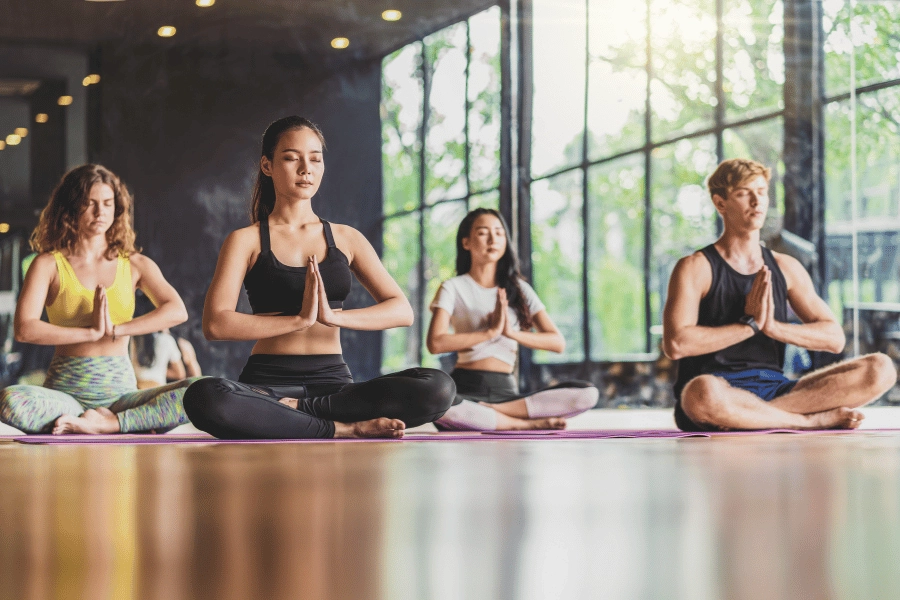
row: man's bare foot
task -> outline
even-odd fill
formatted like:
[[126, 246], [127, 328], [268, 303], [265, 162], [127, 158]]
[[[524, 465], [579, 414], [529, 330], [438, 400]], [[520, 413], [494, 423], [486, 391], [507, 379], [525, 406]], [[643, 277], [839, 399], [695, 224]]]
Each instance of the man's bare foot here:
[[89, 409], [80, 416], [63, 415], [56, 420], [52, 434], [57, 435], [73, 433], [78, 434], [107, 434], [120, 432], [120, 425], [117, 416], [105, 407], [96, 409]]
[[370, 420], [350, 423], [345, 423], [335, 422], [335, 438], [399, 438], [403, 437], [405, 428], [405, 423], [399, 419], [380, 418]]
[[279, 399], [279, 402], [288, 406], [293, 409], [297, 409], [298, 403], [298, 399], [294, 398], [287, 397]]
[[556, 417], [533, 419], [522, 419], [509, 416], [498, 412], [497, 419], [497, 430], [561, 430], [566, 428], [566, 419], [560, 417]]
[[806, 415], [809, 420], [810, 424], [806, 429], [854, 429], [858, 428], [864, 418], [864, 414], [860, 411], [854, 409], [843, 407]]

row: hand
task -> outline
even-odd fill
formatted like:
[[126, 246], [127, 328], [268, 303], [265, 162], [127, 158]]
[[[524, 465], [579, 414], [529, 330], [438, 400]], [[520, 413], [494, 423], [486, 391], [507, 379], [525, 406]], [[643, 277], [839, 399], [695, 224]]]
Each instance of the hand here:
[[490, 341], [503, 334], [507, 326], [507, 310], [508, 304], [505, 289], [499, 288], [494, 311], [491, 315], [487, 331]]
[[94, 341], [98, 341], [107, 335], [111, 335], [111, 328], [107, 330], [107, 323], [110, 321], [109, 316], [108, 301], [105, 290], [102, 286], [98, 285], [95, 291], [93, 307], [92, 324], [90, 329], [94, 337]]
[[775, 338], [774, 331], [778, 324], [775, 318], [774, 285], [768, 284], [768, 292], [765, 297], [766, 311], [766, 320], [759, 323], [760, 330], [766, 335]]
[[745, 314], [753, 317], [761, 330], [768, 318], [769, 304], [768, 299], [771, 294], [771, 273], [767, 267], [763, 266], [757, 274], [745, 301]]
[[319, 311], [319, 288], [314, 261], [316, 256], [312, 256], [308, 258], [307, 270], [305, 280], [305, 286], [301, 309], [299, 315], [302, 321], [302, 328], [305, 329], [312, 326], [316, 322]]
[[320, 272], [317, 259], [314, 255], [312, 258], [312, 266], [314, 270], [314, 274], [318, 291], [318, 304], [317, 321], [327, 326], [332, 327], [336, 326], [335, 319], [335, 314], [330, 307], [328, 301], [323, 279]]

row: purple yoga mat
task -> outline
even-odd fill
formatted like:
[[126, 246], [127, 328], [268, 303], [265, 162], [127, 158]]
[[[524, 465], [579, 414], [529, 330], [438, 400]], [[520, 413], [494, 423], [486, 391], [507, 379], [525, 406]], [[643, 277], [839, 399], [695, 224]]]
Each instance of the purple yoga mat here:
[[163, 435], [141, 434], [93, 435], [34, 435], [11, 438], [16, 442], [27, 444], [47, 444], [54, 445], [77, 444], [272, 444], [373, 442], [454, 441], [542, 440], [591, 439], [673, 439], [677, 438], [762, 435], [779, 433], [796, 434], [844, 434], [862, 432], [900, 432], [896, 429], [838, 430], [804, 430], [775, 429], [771, 430], [727, 432], [684, 432], [676, 430], [626, 430], [520, 431], [411, 433], [399, 439], [371, 438], [366, 439], [234, 440], [220, 440], [207, 435]]

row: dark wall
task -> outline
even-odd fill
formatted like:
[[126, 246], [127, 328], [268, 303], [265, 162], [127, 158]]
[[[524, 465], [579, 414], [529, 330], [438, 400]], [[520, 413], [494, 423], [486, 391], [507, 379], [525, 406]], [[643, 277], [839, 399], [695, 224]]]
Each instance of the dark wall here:
[[[250, 351], [250, 343], [208, 342], [203, 338], [200, 321], [206, 292], [222, 242], [230, 231], [249, 224], [248, 211], [250, 192], [257, 168], [261, 135], [268, 123], [284, 115], [301, 114], [318, 123], [327, 137], [326, 172], [323, 184], [313, 203], [318, 215], [331, 221], [353, 225], [365, 234], [380, 253], [382, 201], [379, 62], [354, 66], [329, 76], [315, 75], [301, 63], [287, 61], [268, 52], [182, 48], [164, 50], [112, 45], [103, 47], [92, 59], [103, 77], [100, 85], [91, 87], [94, 122], [89, 136], [92, 160], [105, 164], [123, 178], [135, 195], [135, 222], [139, 243], [185, 300], [191, 319], [177, 330], [194, 343], [205, 373], [236, 378]], [[379, 375], [381, 347], [378, 332], [342, 332], [344, 355], [358, 381]], [[372, 300], [356, 281], [349, 306], [360, 306]], [[242, 297], [241, 310], [249, 309]]]

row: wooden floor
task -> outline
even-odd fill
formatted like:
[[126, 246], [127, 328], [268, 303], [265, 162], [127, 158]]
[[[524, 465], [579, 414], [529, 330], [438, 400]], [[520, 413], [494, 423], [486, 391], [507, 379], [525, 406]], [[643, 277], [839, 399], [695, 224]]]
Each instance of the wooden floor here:
[[0, 441], [0, 599], [86, 598], [93, 599], [449, 599], [707, 598], [750, 599], [899, 598], [900, 590], [900, 433], [869, 432], [849, 435], [775, 435], [709, 439], [287, 444], [283, 445], [30, 446]]

